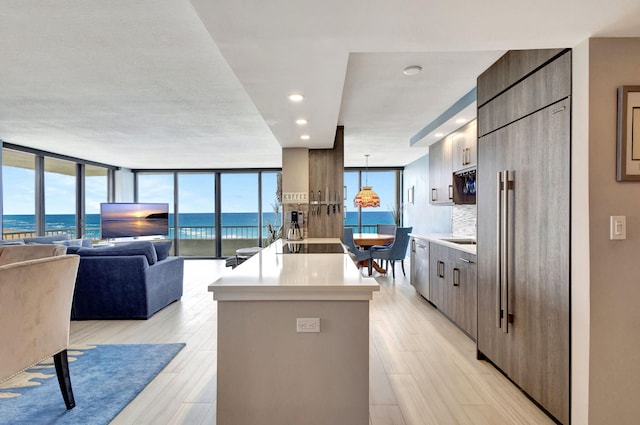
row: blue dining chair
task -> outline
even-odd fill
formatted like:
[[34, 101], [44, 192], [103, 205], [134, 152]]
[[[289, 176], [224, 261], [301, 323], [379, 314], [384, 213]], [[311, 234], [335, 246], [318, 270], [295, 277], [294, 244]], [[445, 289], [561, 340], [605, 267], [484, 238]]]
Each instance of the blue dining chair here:
[[395, 238], [393, 243], [388, 247], [379, 247], [375, 246], [371, 248], [371, 258], [387, 261], [385, 269], [386, 271], [388, 268], [388, 262], [391, 262], [393, 278], [395, 278], [395, 261], [401, 261], [403, 275], [406, 275], [404, 267], [404, 262], [410, 239], [409, 234], [412, 230], [412, 227], [397, 227], [395, 233]]
[[371, 257], [371, 254], [369, 250], [362, 250], [355, 244], [353, 236], [353, 228], [349, 227], [345, 227], [343, 235], [343, 244], [347, 247], [350, 252], [350, 254], [355, 262], [364, 261], [370, 261]]
[[[394, 235], [395, 235], [396, 227], [398, 227], [394, 224], [377, 224], [377, 234]], [[375, 245], [375, 249], [387, 248], [391, 246], [391, 243], [383, 245]], [[384, 264], [380, 264], [381, 266]]]

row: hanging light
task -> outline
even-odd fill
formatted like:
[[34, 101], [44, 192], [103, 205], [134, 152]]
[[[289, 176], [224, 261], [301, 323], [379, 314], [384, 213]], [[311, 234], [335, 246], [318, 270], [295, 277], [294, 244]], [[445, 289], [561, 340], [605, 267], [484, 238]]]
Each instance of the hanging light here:
[[380, 199], [378, 195], [373, 191], [371, 186], [368, 186], [368, 160], [369, 154], [365, 155], [366, 159], [365, 178], [365, 184], [357, 194], [354, 199], [354, 205], [356, 208], [379, 207], [380, 205]]

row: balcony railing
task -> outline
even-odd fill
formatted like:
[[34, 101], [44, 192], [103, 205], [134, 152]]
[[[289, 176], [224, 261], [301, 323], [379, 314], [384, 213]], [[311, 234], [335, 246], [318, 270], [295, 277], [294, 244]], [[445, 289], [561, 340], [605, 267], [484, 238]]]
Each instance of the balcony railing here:
[[[183, 255], [206, 256], [213, 256], [212, 247], [197, 244], [197, 242], [214, 241], [216, 235], [215, 226], [181, 226], [177, 228], [180, 245], [180, 251]], [[257, 246], [258, 242], [258, 228], [254, 226], [221, 226], [221, 234], [223, 245], [223, 256], [232, 255], [237, 247]], [[14, 231], [3, 232], [3, 239], [8, 240], [29, 237], [35, 237], [36, 233], [32, 231]], [[76, 238], [75, 228], [63, 228], [52, 230], [45, 230], [45, 236], [61, 235], [66, 234], [72, 239]], [[99, 228], [88, 228], [83, 237], [96, 241], [101, 240]], [[377, 225], [362, 225], [360, 230], [364, 233], [376, 233]], [[268, 236], [267, 227], [263, 225], [262, 232], [262, 237], [265, 242]], [[174, 228], [170, 228], [169, 239], [175, 239]], [[345, 225], [354, 228], [354, 232], [358, 232], [358, 225]], [[188, 247], [191, 240], [193, 247]]]

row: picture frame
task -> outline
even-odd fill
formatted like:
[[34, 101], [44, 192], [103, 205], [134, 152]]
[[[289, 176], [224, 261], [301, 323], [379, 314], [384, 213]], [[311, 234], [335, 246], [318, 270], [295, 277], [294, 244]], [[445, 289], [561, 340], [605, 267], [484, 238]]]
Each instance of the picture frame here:
[[413, 205], [414, 203], [414, 186], [412, 186], [408, 188], [407, 199], [408, 204]]
[[616, 176], [616, 181], [640, 181], [640, 86], [621, 86], [618, 88], [617, 123], [617, 153]]

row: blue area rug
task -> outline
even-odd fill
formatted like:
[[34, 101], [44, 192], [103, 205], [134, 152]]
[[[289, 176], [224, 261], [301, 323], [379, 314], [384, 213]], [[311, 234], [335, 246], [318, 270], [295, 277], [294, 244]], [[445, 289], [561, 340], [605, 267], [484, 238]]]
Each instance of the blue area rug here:
[[43, 363], [0, 385], [0, 424], [25, 425], [71, 424], [78, 425], [106, 425], [160, 372], [186, 344], [126, 344], [116, 345], [74, 346], [68, 348], [71, 380], [76, 404], [74, 409], [67, 412], [59, 387], [52, 361]]

